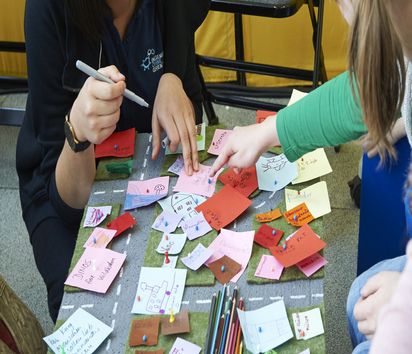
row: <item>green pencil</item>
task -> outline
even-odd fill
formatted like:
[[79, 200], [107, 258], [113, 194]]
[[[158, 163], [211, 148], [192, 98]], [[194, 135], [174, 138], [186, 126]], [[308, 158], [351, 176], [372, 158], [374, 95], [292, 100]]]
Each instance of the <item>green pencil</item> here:
[[214, 319], [215, 314], [216, 300], [216, 293], [214, 293], [212, 297], [211, 305], [210, 310], [209, 320], [206, 338], [205, 347], [205, 353], [207, 353], [210, 345], [211, 337], [211, 329], [214, 323], [215, 317]]

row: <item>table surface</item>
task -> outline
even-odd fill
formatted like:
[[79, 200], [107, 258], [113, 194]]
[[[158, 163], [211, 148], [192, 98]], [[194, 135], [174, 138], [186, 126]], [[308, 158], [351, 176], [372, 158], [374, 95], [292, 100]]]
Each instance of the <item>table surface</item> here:
[[[113, 243], [112, 250], [127, 254], [126, 261], [106, 294], [100, 294], [86, 291], [73, 293], [65, 293], [60, 310], [58, 320], [66, 320], [80, 306], [99, 319], [113, 328], [113, 332], [98, 349], [97, 353], [124, 353], [124, 347], [127, 342], [132, 316], [131, 311], [137, 287], [141, 267], [143, 263], [147, 240], [149, 236], [153, 219], [154, 205], [130, 211], [139, 223], [134, 228], [131, 233], [120, 236]], [[253, 285], [246, 282], [246, 270], [237, 283], [241, 295], [245, 300], [246, 307], [249, 311], [269, 304], [282, 297], [287, 307], [302, 307], [314, 305], [318, 305], [323, 302], [323, 279], [309, 279], [286, 282], [279, 282], [275, 284]], [[164, 154], [155, 161], [151, 161], [151, 134], [138, 134], [135, 150], [136, 167], [129, 180], [145, 180], [159, 176], [163, 162]], [[95, 182], [88, 205], [124, 203], [128, 180], [115, 180]], [[275, 193], [262, 192], [252, 200], [252, 204], [247, 211], [226, 228], [237, 231], [248, 231], [253, 229], [252, 222], [254, 214], [267, 209], [266, 202], [272, 208], [283, 199], [283, 191]], [[205, 287], [186, 287], [181, 308], [199, 312], [209, 312], [210, 300], [213, 294], [222, 288], [216, 280], [215, 286]], [[176, 182], [176, 177], [172, 177], [168, 192], [172, 194], [172, 187]], [[211, 158], [205, 164], [211, 164]]]

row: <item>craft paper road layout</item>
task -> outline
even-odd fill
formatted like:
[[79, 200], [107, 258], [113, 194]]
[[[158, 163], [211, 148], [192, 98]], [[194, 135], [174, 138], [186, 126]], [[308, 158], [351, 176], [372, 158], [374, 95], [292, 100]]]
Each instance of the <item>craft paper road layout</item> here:
[[277, 347], [292, 338], [293, 334], [288, 319], [284, 302], [281, 300], [256, 310], [252, 311], [244, 311], [237, 309], [242, 330], [246, 346], [248, 350], [255, 354], [268, 351]]
[[217, 179], [221, 171], [217, 172], [213, 178], [209, 177], [211, 168], [212, 167], [200, 164], [199, 165], [199, 171], [192, 174], [192, 176], [188, 176], [185, 171], [181, 172], [175, 186], [174, 185], [173, 191], [178, 192], [191, 193], [208, 197], [210, 197], [214, 194]]
[[[201, 151], [205, 150], [206, 132], [206, 125], [207, 124], [204, 123], [196, 125], [196, 131], [197, 151]], [[168, 145], [165, 150], [165, 155], [177, 154], [181, 154], [182, 152], [182, 147], [180, 143], [176, 151], [177, 152], [171, 152]]]
[[146, 314], [150, 315], [155, 314], [168, 314], [171, 310], [175, 313], [179, 313], [184, 291], [186, 279], [187, 271], [186, 269], [178, 269], [158, 268], [142, 267], [140, 274], [139, 281], [134, 302], [133, 307], [131, 312], [137, 314]]
[[125, 260], [126, 256], [127, 255], [104, 248], [86, 248], [83, 254], [66, 280], [65, 284], [68, 285], [100, 293], [106, 293], [111, 284], [116, 276]]
[[49, 347], [55, 354], [68, 353], [66, 354], [75, 353], [90, 354], [94, 352], [113, 330], [113, 329], [102, 322], [81, 308], [78, 308], [54, 333], [43, 338]]
[[257, 176], [259, 188], [261, 190], [270, 191], [274, 192], [283, 188], [296, 178], [298, 174], [297, 167], [296, 163], [289, 162], [284, 154], [282, 154], [277, 156], [268, 158], [261, 156], [257, 162], [256, 165]]
[[212, 230], [212, 228], [206, 221], [202, 212], [195, 216], [190, 219], [183, 221], [180, 225], [183, 231], [187, 236], [189, 240], [193, 240], [206, 234]]
[[314, 218], [318, 218], [331, 212], [330, 200], [328, 194], [327, 185], [325, 181], [321, 181], [299, 191], [289, 189], [285, 189], [285, 195], [286, 209], [289, 210], [293, 208], [302, 203], [305, 203], [310, 212]]
[[128, 184], [124, 208], [126, 210], [128, 210], [149, 205], [167, 196], [168, 192], [169, 181], [169, 177], [168, 176], [164, 177], [160, 177], [147, 180], [143, 181], [129, 181]]
[[161, 254], [165, 254], [166, 250], [170, 255], [175, 255], [180, 253], [184, 246], [187, 238], [186, 234], [172, 234], [164, 233], [160, 242], [156, 250], [157, 252]]
[[182, 218], [183, 217], [173, 212], [165, 211], [163, 211], [156, 219], [153, 224], [152, 227], [153, 229], [166, 233], [171, 233], [175, 231], [179, 224]]
[[292, 184], [302, 183], [325, 175], [331, 173], [332, 169], [329, 162], [325, 152], [323, 148], [319, 148], [302, 156], [297, 162], [298, 168], [298, 175], [292, 182]]
[[115, 235], [117, 231], [113, 230], [96, 227], [91, 234], [88, 239], [85, 243], [83, 247], [106, 248], [106, 247], [113, 238]]
[[228, 139], [233, 132], [234, 131], [230, 130], [216, 129], [214, 135], [213, 139], [209, 148], [207, 152], [210, 154], [215, 155], [219, 155], [221, 152]]
[[208, 248], [205, 248], [200, 242], [196, 247], [187, 257], [181, 258], [182, 263], [189, 268], [195, 271], [199, 269], [213, 254], [213, 251]]
[[205, 197], [194, 194], [184, 193], [176, 193], [168, 197], [163, 200], [157, 201], [162, 208], [164, 210], [175, 213], [182, 216], [183, 220], [187, 220], [199, 214], [195, 209], [196, 207], [206, 201]]
[[209, 258], [206, 263], [207, 265], [219, 259], [225, 255], [231, 258], [242, 265], [240, 272], [235, 275], [231, 280], [233, 282], [237, 281], [243, 273], [250, 259], [252, 250], [255, 231], [235, 232], [230, 230], [222, 229], [220, 234], [212, 241], [208, 248], [213, 252], [213, 256]]
[[222, 189], [206, 201], [195, 208], [197, 212], [203, 212], [205, 218], [210, 226], [217, 230], [219, 230], [227, 225], [237, 218], [241, 214], [253, 203], [243, 195], [230, 186], [225, 185]]
[[95, 227], [99, 225], [108, 215], [110, 215], [112, 208], [111, 206], [98, 206], [94, 207], [89, 207], [87, 208], [86, 217], [85, 216], [83, 227]]
[[135, 128], [130, 128], [130, 129], [118, 132], [115, 132], [103, 142], [101, 144], [95, 145], [95, 158], [108, 157], [128, 157], [133, 156], [135, 148], [135, 138], [136, 132]]

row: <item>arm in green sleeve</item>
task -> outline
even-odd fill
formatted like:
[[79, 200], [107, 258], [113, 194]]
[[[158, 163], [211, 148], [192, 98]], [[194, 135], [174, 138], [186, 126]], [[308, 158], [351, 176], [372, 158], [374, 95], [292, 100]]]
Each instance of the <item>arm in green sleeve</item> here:
[[363, 121], [361, 109], [358, 101], [353, 96], [348, 72], [345, 72], [321, 86], [296, 103], [279, 111], [276, 120], [277, 133], [284, 152], [289, 161], [295, 161], [303, 155], [320, 147], [335, 146], [357, 139], [366, 133], [367, 129]]

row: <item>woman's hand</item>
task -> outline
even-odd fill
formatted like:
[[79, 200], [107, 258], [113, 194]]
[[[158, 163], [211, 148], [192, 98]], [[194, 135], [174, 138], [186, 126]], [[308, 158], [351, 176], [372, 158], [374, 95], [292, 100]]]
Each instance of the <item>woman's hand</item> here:
[[[405, 123], [403, 117], [397, 120], [392, 129], [388, 134], [387, 132], [387, 138], [389, 142], [392, 145], [396, 144], [400, 139], [406, 136]], [[370, 139], [368, 134], [364, 139], [363, 147], [369, 158], [375, 157], [378, 153], [379, 149], [384, 149], [379, 142], [377, 145], [373, 145]]]
[[261, 155], [271, 147], [279, 144], [277, 135], [276, 122], [276, 116], [271, 116], [261, 123], [243, 127], [235, 127], [233, 132], [224, 146], [222, 151], [214, 163], [211, 169], [211, 177], [227, 163], [228, 167], [238, 170], [244, 168], [254, 165]]
[[70, 114], [70, 121], [73, 127], [76, 136], [79, 141], [88, 141], [94, 144], [99, 144], [109, 137], [115, 129], [120, 116], [120, 108], [126, 86], [124, 82], [125, 78], [114, 65], [98, 70], [116, 83], [110, 84], [99, 81], [91, 77], [86, 80], [79, 94], [72, 107]]
[[169, 150], [175, 152], [181, 142], [185, 168], [185, 172], [189, 175], [192, 175], [193, 171], [198, 171], [199, 167], [196, 134], [196, 130], [194, 112], [192, 104], [185, 92], [181, 81], [175, 74], [167, 73], [161, 76], [153, 108], [152, 121], [152, 132], [153, 136], [152, 147], [152, 159], [156, 159], [159, 153], [161, 145], [161, 132], [165, 130], [170, 142]]

